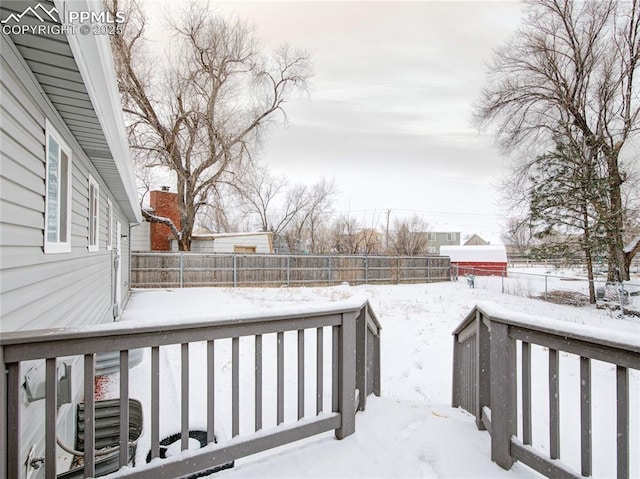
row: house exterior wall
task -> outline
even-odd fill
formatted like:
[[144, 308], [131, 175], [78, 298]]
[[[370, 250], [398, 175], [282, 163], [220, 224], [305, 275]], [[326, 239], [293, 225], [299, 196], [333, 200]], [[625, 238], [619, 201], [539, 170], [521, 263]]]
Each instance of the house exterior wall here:
[[427, 232], [427, 252], [430, 254], [440, 254], [440, 246], [456, 245], [460, 245], [460, 232]]
[[[11, 40], [2, 34], [0, 62], [0, 163], [0, 315], [2, 319], [2, 332], [77, 326], [110, 322], [114, 320], [113, 309], [116, 275], [113, 267], [116, 257], [116, 222], [121, 223], [121, 293], [120, 312], [127, 301], [129, 286], [129, 219], [46, 95]], [[48, 122], [72, 151], [70, 253], [44, 253], [45, 205], [45, 129]], [[32, 445], [36, 458], [43, 455], [44, 401], [27, 402], [26, 393], [21, 390], [20, 458], [25, 460]], [[89, 174], [99, 185], [99, 209], [98, 250], [91, 253], [88, 248], [89, 218]], [[68, 444], [73, 444], [73, 426], [74, 404], [61, 405], [58, 411], [59, 436]], [[80, 394], [82, 369], [77, 358], [68, 360], [72, 367], [73, 398]], [[108, 200], [112, 203], [114, 249], [107, 250], [107, 216]], [[23, 470], [23, 476], [15, 479], [37, 478], [43, 471]], [[31, 362], [21, 364], [21, 375], [39, 364]], [[64, 458], [59, 467], [64, 467]]]
[[146, 252], [151, 251], [150, 240], [150, 224], [148, 221], [144, 221], [138, 225], [132, 226], [131, 231], [131, 251], [137, 251]]
[[270, 238], [270, 234], [264, 233], [259, 233], [254, 235], [224, 236], [217, 236], [213, 242], [214, 252], [221, 253], [231, 253], [235, 252], [234, 247], [247, 247], [256, 246], [256, 253], [272, 253], [273, 251]]
[[[253, 234], [240, 233], [236, 235], [232, 234], [215, 234], [204, 236], [193, 236], [191, 240], [191, 253], [237, 253], [239, 249], [255, 247], [255, 253], [262, 253], [264, 254], [273, 253], [273, 247], [271, 237], [271, 233], [265, 233], [262, 232]], [[171, 239], [171, 251], [178, 252], [178, 245], [176, 239]]]
[[[3, 331], [25, 330], [101, 323], [113, 320], [112, 307], [114, 284], [112, 274], [112, 267], [115, 251], [106, 250], [107, 218], [107, 198], [112, 200], [114, 220], [122, 224], [124, 234], [128, 235], [129, 222], [108, 191], [105, 184], [57, 114], [54, 108], [38, 91], [37, 81], [3, 35], [0, 74], [2, 93], [0, 136], [2, 166], [0, 177], [1, 192], [0, 201], [0, 307]], [[50, 122], [72, 150], [71, 253], [44, 254], [45, 168], [45, 121]], [[100, 186], [99, 251], [88, 252], [88, 180], [90, 173]], [[122, 290], [124, 303], [128, 287], [128, 240], [122, 238]]]

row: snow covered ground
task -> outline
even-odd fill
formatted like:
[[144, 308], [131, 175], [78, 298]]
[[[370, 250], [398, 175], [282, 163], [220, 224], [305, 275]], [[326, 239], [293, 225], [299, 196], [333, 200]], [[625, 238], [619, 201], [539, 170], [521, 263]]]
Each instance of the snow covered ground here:
[[[355, 434], [340, 442], [330, 432], [287, 446], [236, 461], [236, 468], [218, 473], [214, 477], [367, 477], [507, 477], [528, 478], [540, 476], [518, 463], [509, 471], [504, 471], [490, 461], [490, 436], [477, 430], [471, 415], [450, 407], [451, 397], [452, 332], [478, 301], [492, 301], [516, 312], [545, 316], [640, 336], [640, 319], [616, 319], [616, 312], [556, 305], [537, 300], [504, 294], [488, 289], [470, 289], [464, 281], [424, 285], [401, 285], [316, 288], [231, 289], [136, 290], [123, 317], [129, 321], [191, 320], [199, 318], [316, 308], [339, 302], [368, 298], [382, 325], [382, 398], [369, 398], [366, 411], [357, 415]], [[613, 477], [615, 473], [615, 419], [615, 383], [611, 365], [594, 364], [594, 477]], [[562, 425], [561, 452], [575, 470], [579, 470], [576, 393], [568, 390], [577, 388], [573, 358], [562, 357], [561, 366], [561, 421]], [[165, 348], [162, 366], [174, 371], [162, 377], [161, 435], [179, 430], [179, 348]], [[534, 373], [539, 372], [533, 388], [540, 405], [534, 412], [534, 444], [544, 450], [549, 442], [545, 436], [546, 378], [543, 351], [535, 351]], [[640, 451], [640, 373], [631, 370], [632, 451]], [[147, 403], [149, 385], [139, 379], [149, 370], [145, 362], [131, 371], [131, 395]], [[205, 421], [202, 402], [194, 396], [190, 404], [192, 427], [201, 427]], [[223, 341], [215, 359], [221, 374], [229, 376], [228, 346]], [[251, 404], [241, 405], [241, 416], [246, 413], [250, 419], [241, 423], [241, 435], [252, 431]], [[240, 358], [241, 371], [250, 370], [253, 351], [249, 349]], [[139, 444], [138, 460], [142, 461], [148, 450], [147, 428]], [[251, 396], [252, 374], [243, 374], [240, 388]], [[640, 455], [632, 452], [632, 477], [640, 477]], [[192, 385], [201, 382], [202, 372], [192, 367]], [[218, 393], [225, 394], [229, 384], [224, 377], [217, 384]], [[216, 412], [228, 414], [223, 403]], [[296, 388], [289, 380], [285, 388]], [[270, 347], [267, 341], [264, 347], [267, 355]], [[288, 410], [287, 418], [296, 415]]]

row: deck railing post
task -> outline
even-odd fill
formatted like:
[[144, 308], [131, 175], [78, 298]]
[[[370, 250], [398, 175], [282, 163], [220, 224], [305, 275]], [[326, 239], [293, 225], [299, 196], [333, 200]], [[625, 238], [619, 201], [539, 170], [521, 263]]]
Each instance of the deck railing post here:
[[[8, 424], [8, 417], [9, 413], [8, 408], [8, 400], [7, 396], [8, 382], [8, 371], [5, 366], [3, 359], [3, 350], [1, 345], [0, 348], [0, 381], [3, 381], [0, 385], [0, 442], [6, 445], [9, 445]], [[8, 477], [7, 470], [7, 447], [0, 447], [0, 477]]]
[[338, 361], [337, 367], [339, 372], [339, 381], [338, 408], [341, 415], [341, 426], [335, 430], [335, 438], [342, 439], [354, 433], [355, 431], [355, 417], [356, 409], [355, 405], [356, 373], [356, 328], [355, 313], [351, 312], [342, 314], [342, 322], [339, 328]]
[[453, 362], [452, 371], [452, 407], [457, 408], [463, 406], [462, 397], [462, 388], [463, 388], [461, 352], [458, 339], [458, 334], [453, 334], [453, 345], [452, 349], [453, 353], [452, 364]]
[[516, 369], [516, 342], [509, 337], [509, 325], [493, 321], [490, 325], [490, 382], [491, 404], [491, 459], [504, 469], [510, 469], [514, 461], [511, 455], [511, 439], [517, 432], [517, 414], [516, 410], [517, 398]]
[[15, 439], [19, 438], [20, 410], [19, 392], [21, 388], [20, 367], [19, 363], [4, 364], [2, 347], [0, 347], [0, 363], [3, 383], [0, 389], [0, 441], [7, 446], [0, 448], [0, 477], [19, 477], [19, 472], [23, 465], [19, 461], [19, 441]]
[[364, 411], [366, 407], [367, 387], [368, 382], [367, 367], [368, 362], [367, 351], [367, 323], [366, 306], [360, 310], [356, 320], [356, 387], [359, 391], [359, 399], [358, 410]]
[[380, 397], [381, 393], [381, 362], [380, 331], [378, 334], [374, 336], [374, 342], [375, 360], [373, 374], [373, 391], [372, 391], [375, 396]]
[[476, 352], [477, 356], [476, 361], [476, 369], [474, 372], [476, 381], [476, 408], [475, 412], [476, 420], [476, 424], [479, 430], [485, 430], [486, 428], [482, 420], [482, 413], [483, 407], [491, 407], [491, 375], [490, 340], [490, 333], [486, 324], [484, 323], [482, 313], [476, 310]]

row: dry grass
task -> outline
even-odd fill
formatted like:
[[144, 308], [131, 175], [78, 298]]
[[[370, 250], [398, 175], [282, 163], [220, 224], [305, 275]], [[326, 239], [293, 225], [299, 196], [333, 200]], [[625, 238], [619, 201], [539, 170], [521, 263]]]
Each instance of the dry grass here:
[[576, 306], [585, 306], [589, 304], [589, 297], [583, 293], [567, 291], [554, 290], [539, 296], [536, 299], [540, 299], [556, 304]]

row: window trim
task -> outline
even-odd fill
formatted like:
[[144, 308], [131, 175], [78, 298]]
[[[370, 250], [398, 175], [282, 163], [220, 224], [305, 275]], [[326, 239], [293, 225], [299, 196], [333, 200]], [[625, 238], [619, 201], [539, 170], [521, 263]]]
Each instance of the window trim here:
[[[72, 179], [73, 159], [72, 151], [48, 120], [45, 120], [45, 192], [44, 229], [44, 254], [57, 253], [67, 253], [71, 251], [71, 229]], [[58, 232], [57, 230], [58, 241], [49, 241], [49, 220], [50, 198], [48, 190], [50, 181], [50, 162], [49, 151], [51, 140], [55, 141], [59, 145], [60, 151], [66, 153], [67, 159], [66, 184], [66, 221], [63, 225], [60, 215], [60, 203], [61, 189], [58, 185], [57, 194], [57, 207], [56, 211]], [[66, 234], [66, 241], [60, 241], [60, 237], [63, 229]], [[60, 162], [58, 165], [58, 175], [60, 178]], [[62, 156], [60, 153], [58, 160], [59, 162]]]
[[[89, 173], [88, 180], [88, 199], [89, 203], [88, 216], [88, 251], [93, 252], [99, 251], [99, 236], [100, 223], [99, 219], [100, 215], [100, 190], [99, 185], [93, 176]], [[93, 187], [94, 195], [92, 199], [92, 189]]]
[[114, 234], [113, 221], [113, 205], [111, 200], [107, 198], [107, 206], [106, 229], [106, 249], [110, 252], [113, 248], [113, 238]]

